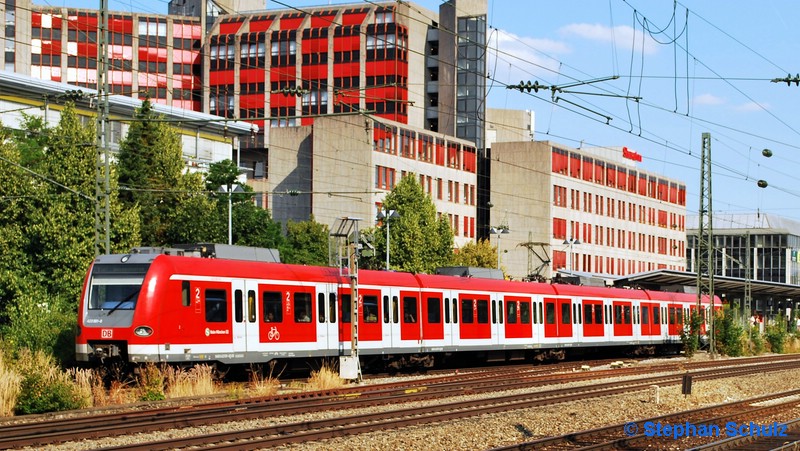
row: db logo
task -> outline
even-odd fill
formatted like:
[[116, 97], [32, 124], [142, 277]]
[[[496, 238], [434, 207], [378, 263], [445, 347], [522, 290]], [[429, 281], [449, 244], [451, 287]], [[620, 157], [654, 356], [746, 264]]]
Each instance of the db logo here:
[[113, 338], [113, 330], [111, 329], [101, 329], [101, 338], [105, 339], [109, 339]]

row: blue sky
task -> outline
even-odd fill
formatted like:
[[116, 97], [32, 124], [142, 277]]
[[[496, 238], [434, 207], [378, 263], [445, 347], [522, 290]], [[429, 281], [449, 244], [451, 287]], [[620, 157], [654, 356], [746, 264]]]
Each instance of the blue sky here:
[[[490, 61], [488, 69], [491, 87], [487, 102], [490, 107], [534, 110], [536, 139], [559, 142], [569, 146], [627, 146], [644, 156], [640, 167], [683, 181], [687, 186], [687, 210], [692, 215], [699, 207], [701, 133], [711, 133], [713, 209], [715, 213], [763, 212], [800, 220], [800, 114], [795, 110], [800, 103], [800, 86], [772, 83], [771, 79], [800, 74], [800, 45], [795, 28], [800, 22], [800, 5], [793, 0], [733, 1], [709, 0], [685, 0], [676, 4], [669, 0], [564, 0], [557, 2], [521, 0], [488, 0]], [[557, 86], [619, 76], [613, 80], [574, 86], [557, 94], [561, 99], [554, 103], [549, 90], [527, 93], [504, 88], [522, 80]], [[167, 1], [140, 2], [110, 1], [113, 10], [165, 13]], [[267, 1], [269, 8], [285, 8], [284, 3], [299, 8], [355, 1]], [[86, 2], [50, 0], [41, 4], [88, 7]], [[438, 12], [439, 0], [418, 0], [415, 4]], [[770, 186], [759, 189], [756, 181], [764, 179]], [[761, 155], [764, 148], [772, 150], [771, 159]]]

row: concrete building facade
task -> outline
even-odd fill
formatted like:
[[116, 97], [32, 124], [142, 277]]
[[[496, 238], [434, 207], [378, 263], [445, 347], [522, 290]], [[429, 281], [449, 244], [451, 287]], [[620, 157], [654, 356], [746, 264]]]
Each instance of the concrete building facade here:
[[552, 278], [558, 271], [589, 273], [616, 276], [657, 269], [685, 270], [685, 184], [636, 168], [635, 163], [642, 156], [626, 148], [574, 149], [547, 141], [519, 143], [494, 143], [491, 156], [492, 189], [491, 224], [496, 232], [507, 229], [508, 233], [494, 233], [489, 237], [500, 246], [501, 266], [514, 278]]

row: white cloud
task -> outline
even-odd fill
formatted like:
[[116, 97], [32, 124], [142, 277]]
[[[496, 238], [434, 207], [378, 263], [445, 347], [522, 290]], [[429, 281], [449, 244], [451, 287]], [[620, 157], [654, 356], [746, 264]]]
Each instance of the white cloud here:
[[734, 107], [735, 110], [741, 112], [754, 112], [768, 110], [769, 108], [769, 104], [761, 104], [754, 102], [746, 102], [748, 103], [741, 104]]
[[725, 103], [725, 99], [711, 94], [702, 94], [694, 97], [693, 102], [694, 106], [703, 105], [720, 105]]
[[556, 40], [525, 37], [497, 29], [488, 39], [489, 53], [487, 70], [497, 81], [513, 84], [517, 83], [521, 80], [532, 80], [537, 79], [541, 82], [545, 80], [552, 80], [558, 75], [559, 61], [558, 55], [569, 54], [571, 50], [567, 44]]
[[577, 23], [564, 26], [559, 29], [559, 33], [566, 36], [575, 36], [589, 40], [607, 43], [612, 43], [623, 49], [629, 50], [632, 48], [640, 50], [644, 44], [644, 54], [656, 54], [659, 45], [648, 35], [642, 42], [642, 30], [635, 30], [628, 26], [623, 25], [612, 27], [599, 24]]

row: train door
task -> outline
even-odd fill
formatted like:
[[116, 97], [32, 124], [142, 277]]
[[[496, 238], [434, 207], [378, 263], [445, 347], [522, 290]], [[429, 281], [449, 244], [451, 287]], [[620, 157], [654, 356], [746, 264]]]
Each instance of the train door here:
[[442, 293], [443, 297], [443, 311], [444, 317], [443, 338], [445, 346], [453, 345], [455, 329], [457, 324], [457, 304], [454, 292], [446, 291]]
[[583, 315], [583, 337], [600, 337], [604, 336], [603, 300], [591, 300], [585, 299], [582, 301]]
[[234, 281], [232, 285], [233, 291], [233, 321], [232, 325], [233, 347], [233, 353], [242, 353], [242, 356], [237, 356], [237, 358], [245, 357], [244, 354], [257, 348], [259, 340], [258, 323], [257, 290], [257, 284], [246, 281]]
[[317, 314], [319, 341], [321, 346], [328, 350], [332, 351], [338, 349], [338, 331], [337, 327], [338, 321], [338, 311], [337, 302], [336, 285], [332, 284], [325, 284], [320, 287], [317, 296]]
[[633, 336], [632, 313], [632, 307], [631, 302], [612, 302], [614, 318], [614, 328], [613, 326], [614, 336]]
[[422, 311], [421, 320], [423, 347], [426, 341], [434, 340], [438, 343], [444, 339], [444, 323], [443, 298], [441, 293], [423, 293]]
[[467, 294], [460, 294], [458, 301], [458, 308], [460, 316], [459, 335], [460, 339], [490, 339], [492, 330], [490, 320], [490, 303], [489, 296], [485, 295]]
[[381, 301], [381, 292], [377, 290], [360, 289], [359, 292], [359, 325], [359, 342], [364, 342], [365, 345], [372, 345], [369, 347], [380, 347], [380, 341], [382, 340]]
[[682, 329], [682, 321], [683, 313], [681, 304], [668, 304], [668, 331], [669, 335], [674, 336], [679, 336]]
[[506, 296], [502, 305], [505, 314], [504, 333], [504, 338], [532, 338], [532, 308], [530, 298]]
[[571, 312], [572, 308], [570, 299], [566, 299], [544, 298], [544, 315], [545, 323], [544, 325], [545, 337], [549, 338], [572, 337], [572, 316]]
[[418, 345], [421, 339], [421, 323], [420, 312], [421, 314], [419, 293], [410, 291], [400, 291], [399, 307], [400, 339], [406, 342], [414, 342]]

